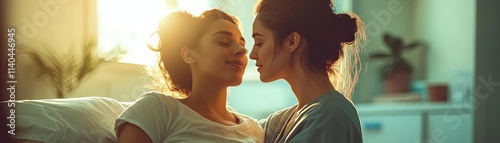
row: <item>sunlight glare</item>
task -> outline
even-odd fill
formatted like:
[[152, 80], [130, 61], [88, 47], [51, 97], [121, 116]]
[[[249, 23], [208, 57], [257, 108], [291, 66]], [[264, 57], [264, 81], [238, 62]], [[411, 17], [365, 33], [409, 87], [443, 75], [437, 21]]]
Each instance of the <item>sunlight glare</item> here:
[[201, 14], [202, 12], [206, 10], [210, 7], [208, 0], [179, 0], [178, 3], [178, 9], [181, 10], [185, 10], [190, 13], [196, 16], [202, 15]]
[[[147, 44], [155, 45], [159, 41], [150, 36], [156, 31], [158, 21], [166, 14], [175, 10], [168, 6], [168, 10], [164, 0], [145, 0], [140, 2], [133, 0], [107, 0], [103, 1], [98, 1], [98, 25], [98, 40], [99, 52], [104, 55], [110, 52], [115, 48], [119, 48], [127, 52], [120, 57], [119, 62], [147, 65], [155, 65], [157, 61], [156, 53], [150, 50], [147, 46]], [[176, 10], [184, 10], [194, 15], [198, 16], [210, 6], [208, 0], [178, 0]]]

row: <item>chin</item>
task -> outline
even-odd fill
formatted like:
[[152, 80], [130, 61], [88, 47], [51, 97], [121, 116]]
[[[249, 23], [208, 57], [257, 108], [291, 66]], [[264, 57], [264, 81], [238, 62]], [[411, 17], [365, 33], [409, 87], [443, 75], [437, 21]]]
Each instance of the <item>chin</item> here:
[[241, 84], [242, 82], [242, 78], [234, 78], [230, 81], [229, 82], [229, 86], [237, 86]]
[[260, 79], [261, 81], [266, 83], [269, 82], [275, 81], [277, 79], [273, 79], [262, 75], [260, 75]]

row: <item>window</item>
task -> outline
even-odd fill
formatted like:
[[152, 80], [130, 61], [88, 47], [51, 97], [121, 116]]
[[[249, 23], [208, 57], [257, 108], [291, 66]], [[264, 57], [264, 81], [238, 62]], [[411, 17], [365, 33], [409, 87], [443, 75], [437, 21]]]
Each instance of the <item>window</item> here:
[[100, 50], [100, 53], [108, 53], [114, 50], [119, 49], [127, 53], [120, 57], [120, 62], [147, 65], [155, 64], [156, 60], [156, 57], [153, 52], [148, 49], [146, 43], [150, 40], [150, 36], [156, 29], [158, 21], [161, 17], [171, 11], [178, 9], [185, 10], [193, 14], [199, 14], [204, 10], [208, 8], [209, 4], [208, 0], [184, 0], [180, 1], [176, 0], [144, 0], [140, 1], [134, 0], [97, 0], [98, 22], [98, 46]]

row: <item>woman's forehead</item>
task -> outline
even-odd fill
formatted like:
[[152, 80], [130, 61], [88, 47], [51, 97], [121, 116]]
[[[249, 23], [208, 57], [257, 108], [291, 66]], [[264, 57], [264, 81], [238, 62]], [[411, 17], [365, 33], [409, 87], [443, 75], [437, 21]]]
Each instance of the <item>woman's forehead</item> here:
[[256, 18], [253, 22], [252, 29], [252, 37], [254, 38], [263, 37], [267, 37], [272, 36], [272, 31], [266, 27], [265, 27], [263, 23], [257, 19]]
[[221, 19], [216, 21], [212, 24], [211, 25], [205, 34], [206, 35], [212, 36], [214, 34], [220, 33], [220, 31], [226, 31], [230, 33], [234, 36], [237, 37], [241, 37], [241, 32], [236, 25], [226, 20]]

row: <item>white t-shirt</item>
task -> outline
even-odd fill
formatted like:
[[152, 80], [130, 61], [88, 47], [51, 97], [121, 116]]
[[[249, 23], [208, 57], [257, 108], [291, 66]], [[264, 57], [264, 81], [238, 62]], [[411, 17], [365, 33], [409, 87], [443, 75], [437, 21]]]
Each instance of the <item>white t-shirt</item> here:
[[214, 142], [221, 143], [244, 142], [246, 143], [263, 142], [264, 138], [264, 133], [262, 129], [255, 119], [245, 115], [239, 114], [234, 111], [230, 110], [240, 121], [239, 125], [228, 126], [215, 122], [205, 118], [176, 99], [170, 96], [155, 92], [149, 92], [144, 94], [132, 105], [125, 110], [118, 118], [115, 123], [115, 131], [118, 135], [121, 125], [127, 122], [135, 125], [142, 129], [150, 138], [154, 143], [177, 142]]

